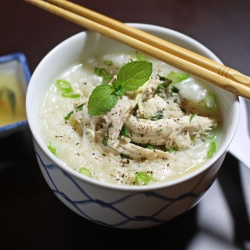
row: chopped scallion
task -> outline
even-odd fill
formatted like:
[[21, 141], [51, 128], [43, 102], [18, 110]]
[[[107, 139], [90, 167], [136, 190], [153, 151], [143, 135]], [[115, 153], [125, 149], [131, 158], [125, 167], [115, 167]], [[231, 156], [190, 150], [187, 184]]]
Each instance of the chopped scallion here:
[[98, 76], [101, 76], [101, 72], [100, 74], [101, 71], [99, 67], [95, 67], [94, 69], [94, 73]]
[[103, 76], [108, 76], [109, 75], [108, 71], [104, 68], [101, 68], [100, 71], [100, 75]]
[[167, 79], [165, 79], [165, 81], [157, 86], [157, 92], [159, 92], [167, 88], [172, 82], [171, 80]]
[[68, 93], [73, 92], [73, 90], [70, 83], [68, 81], [60, 79], [59, 78], [56, 82], [57, 87], [62, 91]]
[[172, 83], [175, 83], [180, 82], [189, 78], [189, 75], [184, 73], [182, 73], [171, 71], [167, 76], [168, 79], [172, 80]]
[[91, 178], [92, 178], [92, 175], [89, 169], [83, 167], [79, 169], [79, 173], [83, 174]]
[[216, 129], [213, 129], [211, 130], [207, 133], [205, 137], [208, 139], [215, 139], [216, 137], [216, 133], [217, 135]]
[[54, 154], [56, 157], [56, 148], [50, 141], [48, 147], [48, 148], [52, 154]]
[[137, 174], [135, 178], [135, 181], [136, 185], [146, 185], [151, 181], [157, 182], [158, 181], [151, 176], [144, 172], [140, 172], [138, 173]]
[[205, 157], [210, 158], [215, 154], [216, 150], [216, 142], [214, 141], [212, 142], [210, 142], [209, 147], [209, 151], [208, 149], [207, 156]]
[[112, 64], [114, 63], [110, 60], [107, 60], [103, 62], [108, 66], [114, 65]]
[[104, 68], [95, 67], [94, 70], [95, 74], [98, 76], [103, 78], [103, 82], [107, 81], [112, 79], [112, 77], [113, 76], [109, 75], [108, 71]]
[[204, 100], [205, 106], [207, 109], [212, 109], [216, 107], [216, 99], [215, 95], [211, 94], [210, 94], [206, 96]]
[[79, 98], [81, 95], [80, 94], [71, 92], [72, 93], [66, 92], [65, 92], [61, 94], [63, 97], [68, 98]]

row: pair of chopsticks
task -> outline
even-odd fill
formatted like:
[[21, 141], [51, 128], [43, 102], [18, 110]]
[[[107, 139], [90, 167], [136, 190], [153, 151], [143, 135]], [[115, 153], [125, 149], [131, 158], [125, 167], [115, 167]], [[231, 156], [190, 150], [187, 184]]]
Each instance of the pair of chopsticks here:
[[224, 89], [250, 100], [250, 77], [244, 75], [235, 70], [178, 46], [152, 35], [127, 25], [108, 17], [71, 2], [64, 0], [24, 0], [26, 1], [77, 24], [86, 28], [97, 32], [105, 36], [127, 45], [135, 49], [167, 63], [184, 71]]

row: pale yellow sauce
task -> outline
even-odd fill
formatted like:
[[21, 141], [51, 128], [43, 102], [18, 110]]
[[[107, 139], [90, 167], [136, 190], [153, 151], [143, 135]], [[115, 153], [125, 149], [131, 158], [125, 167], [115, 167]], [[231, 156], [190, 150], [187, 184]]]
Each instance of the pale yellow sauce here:
[[8, 70], [4, 69], [6, 70], [0, 70], [0, 126], [2, 126], [14, 123], [21, 121], [26, 120], [25, 101], [25, 95], [23, 90], [19, 79], [14, 70]]

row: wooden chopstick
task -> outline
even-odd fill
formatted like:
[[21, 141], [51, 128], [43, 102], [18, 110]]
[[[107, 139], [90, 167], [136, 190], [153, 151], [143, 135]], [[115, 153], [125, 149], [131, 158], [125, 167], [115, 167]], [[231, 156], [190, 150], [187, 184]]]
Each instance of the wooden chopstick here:
[[[236, 71], [222, 65], [218, 63], [163, 40], [147, 33], [136, 29], [83, 7], [64, 0], [47, 0], [47, 2], [40, 0], [24, 0], [55, 14], [84, 27], [88, 29], [93, 30], [105, 36], [118, 41], [156, 58], [204, 80], [214, 84], [235, 94], [245, 98], [250, 99], [250, 88], [244, 85], [250, 84], [250, 78]], [[63, 8], [59, 7], [55, 5], [61, 5]]]
[[136, 29], [116, 20], [103, 15], [99, 13], [93, 11], [84, 7], [68, 1], [62, 0], [46, 0], [46, 1], [57, 5], [75, 13], [81, 16], [83, 16], [91, 20], [99, 23], [103, 25], [111, 28], [122, 33], [135, 38], [139, 40], [161, 49], [172, 54], [201, 66], [214, 72], [220, 75], [224, 76], [240, 83], [250, 85], [250, 77], [245, 76], [237, 71], [223, 65], [200, 55], [192, 52], [181, 47], [149, 34], [140, 30]]

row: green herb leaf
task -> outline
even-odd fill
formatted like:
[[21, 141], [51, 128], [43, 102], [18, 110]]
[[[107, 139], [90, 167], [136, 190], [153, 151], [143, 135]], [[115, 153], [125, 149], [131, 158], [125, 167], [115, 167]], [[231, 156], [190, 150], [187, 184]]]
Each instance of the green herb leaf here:
[[137, 173], [137, 174], [135, 178], [135, 181], [136, 185], [147, 185], [149, 181], [153, 181], [156, 182], [158, 181], [146, 173], [144, 172], [141, 172]]
[[91, 178], [92, 178], [92, 175], [89, 169], [83, 167], [79, 169], [79, 173], [83, 174]]
[[60, 90], [67, 93], [73, 92], [73, 90], [70, 83], [68, 81], [60, 79], [59, 78], [56, 82], [56, 84], [59, 90]]
[[108, 145], [109, 135], [109, 128], [113, 127], [112, 123], [111, 122], [108, 126], [107, 132], [107, 136], [104, 137], [102, 141], [103, 145], [106, 146]]
[[120, 132], [120, 136], [132, 137], [131, 136], [131, 135], [127, 128], [126, 127], [122, 127], [121, 131]]
[[179, 93], [179, 89], [177, 87], [173, 86], [172, 87], [172, 92], [177, 93]]
[[182, 73], [171, 71], [167, 76], [168, 79], [172, 80], [172, 83], [175, 83], [180, 82], [189, 78], [189, 75], [185, 73]]
[[156, 148], [156, 146], [155, 145], [147, 144], [149, 145], [145, 148], [150, 149], [152, 150]]
[[103, 114], [109, 111], [114, 107], [118, 100], [118, 96], [113, 93], [114, 91], [113, 87], [107, 84], [103, 84], [101, 85], [96, 87], [93, 91], [89, 99], [88, 104], [88, 112], [89, 114], [94, 116]]
[[80, 105], [77, 107], [76, 108], [77, 111], [79, 111], [83, 110], [83, 105], [84, 104]]
[[122, 86], [121, 88], [114, 92], [117, 96], [124, 96], [126, 91]]
[[164, 117], [163, 112], [162, 111], [158, 111], [155, 115], [150, 118], [150, 120], [154, 121], [157, 120], [165, 118]]
[[127, 155], [122, 153], [121, 152], [120, 157], [124, 159], [125, 157], [125, 159], [129, 159], [131, 158]]
[[152, 73], [152, 63], [144, 61], [134, 61], [128, 63], [122, 67], [117, 75], [117, 80], [121, 82], [122, 83], [122, 87], [127, 91], [133, 91], [137, 89], [141, 86], [146, 82], [148, 81]]
[[69, 112], [65, 117], [64, 115], [64, 120], [67, 121], [68, 121], [73, 113], [73, 111]]
[[134, 143], [134, 144], [144, 148], [151, 149], [155, 149], [156, 147], [156, 146], [151, 144], [145, 143], [147, 144]]
[[168, 148], [164, 151], [171, 153], [172, 152], [177, 151], [177, 148], [175, 147], [172, 147]]
[[167, 79], [165, 81], [157, 86], [157, 92], [159, 92], [167, 88], [172, 82], [171, 80]]
[[102, 141], [103, 145], [106, 146], [108, 145], [108, 138], [109, 140], [108, 136], [105, 136]]
[[113, 82], [113, 87], [115, 91], [119, 90], [122, 86], [122, 83], [120, 81], [116, 80]]
[[112, 76], [110, 75], [106, 75], [104, 76], [103, 77], [103, 82], [109, 82], [112, 78]]
[[48, 148], [52, 154], [54, 154], [56, 157], [56, 148], [50, 141], [48, 147]]
[[165, 81], [167, 78], [163, 76], [158, 75], [159, 77], [160, 82], [161, 81]]
[[198, 113], [195, 113], [191, 115], [190, 115], [189, 120], [190, 124], [192, 120]]

